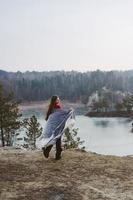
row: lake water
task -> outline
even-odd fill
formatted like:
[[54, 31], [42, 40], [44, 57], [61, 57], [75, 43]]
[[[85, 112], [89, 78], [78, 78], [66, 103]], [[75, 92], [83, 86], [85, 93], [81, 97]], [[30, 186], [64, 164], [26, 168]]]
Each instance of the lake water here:
[[[94, 152], [101, 154], [110, 155], [117, 155], [121, 156], [126, 155], [133, 155], [133, 133], [131, 133], [131, 128], [132, 121], [131, 121], [126, 118], [90, 118], [83, 115], [78, 115], [78, 113], [76, 116], [76, 120], [75, 127], [78, 128], [78, 135], [81, 139], [85, 141], [84, 145], [86, 148], [86, 150]], [[29, 117], [34, 114], [35, 114], [42, 127], [46, 126], [45, 125], [44, 114], [42, 110], [36, 109], [28, 109], [24, 111], [23, 112], [23, 117]]]

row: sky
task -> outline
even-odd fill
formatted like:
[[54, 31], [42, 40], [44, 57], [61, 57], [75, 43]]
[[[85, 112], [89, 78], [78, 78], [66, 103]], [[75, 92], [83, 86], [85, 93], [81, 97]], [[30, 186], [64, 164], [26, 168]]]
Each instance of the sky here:
[[40, 71], [61, 70], [72, 71], [70, 70], [83, 71], [90, 71], [99, 69], [102, 70], [124, 70], [133, 69], [133, 0], [0, 0], [0, 69], [8, 71]]

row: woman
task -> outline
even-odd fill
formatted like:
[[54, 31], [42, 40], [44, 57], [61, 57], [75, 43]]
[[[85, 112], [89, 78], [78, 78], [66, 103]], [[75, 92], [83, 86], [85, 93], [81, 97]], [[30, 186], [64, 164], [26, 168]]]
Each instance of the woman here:
[[56, 96], [52, 96], [51, 99], [50, 103], [46, 116], [46, 121], [47, 121], [45, 129], [43, 136], [44, 141], [44, 145], [42, 149], [43, 151], [44, 156], [47, 158], [49, 157], [49, 153], [54, 144], [56, 144], [56, 157], [55, 155], [56, 160], [62, 159], [61, 158], [61, 154], [62, 150], [61, 145], [61, 137], [65, 128], [66, 122], [69, 120], [67, 119], [73, 118], [73, 110], [66, 110], [62, 109], [61, 103], [59, 97], [55, 95]]

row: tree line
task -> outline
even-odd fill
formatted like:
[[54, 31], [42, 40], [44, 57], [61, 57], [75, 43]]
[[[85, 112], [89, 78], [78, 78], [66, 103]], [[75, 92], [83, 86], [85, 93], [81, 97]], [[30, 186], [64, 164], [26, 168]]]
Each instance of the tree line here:
[[8, 94], [11, 89], [14, 94], [16, 100], [27, 101], [40, 101], [49, 99], [53, 94], [57, 94], [63, 99], [73, 102], [80, 101], [84, 103], [88, 102], [88, 99], [91, 94], [96, 91], [100, 91], [104, 87], [113, 91], [117, 91], [128, 92], [133, 93], [133, 70], [127, 71], [113, 71], [107, 72], [98, 70], [96, 71], [83, 73], [74, 71], [69, 72], [61, 71], [39, 72], [24, 72], [26, 73], [18, 72], [15, 73], [11, 72], [0, 71], [0, 80], [4, 87], [4, 94]]
[[[128, 95], [124, 97], [121, 101], [122, 102], [116, 102], [113, 106], [114, 110], [113, 108], [113, 111], [117, 111], [117, 112], [121, 111], [125, 111], [127, 113], [131, 113], [133, 110], [133, 95]], [[105, 112], [112, 111], [111, 107], [112, 108], [111, 106], [110, 108], [110, 103], [107, 99], [107, 98], [102, 97], [97, 100], [99, 101], [93, 100], [91, 106], [90, 104], [91, 110], [91, 111], [98, 112]]]

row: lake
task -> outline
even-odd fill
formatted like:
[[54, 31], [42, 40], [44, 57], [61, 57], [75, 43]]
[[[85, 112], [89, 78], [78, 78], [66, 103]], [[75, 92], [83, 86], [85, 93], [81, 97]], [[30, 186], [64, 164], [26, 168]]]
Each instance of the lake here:
[[[76, 120], [75, 127], [78, 128], [78, 135], [81, 139], [85, 141], [84, 146], [85, 146], [87, 151], [90, 151], [106, 155], [116, 155], [120, 156], [129, 155], [133, 155], [133, 134], [131, 131], [132, 126], [132, 121], [126, 118], [92, 118], [81, 115], [81, 110], [79, 116], [79, 111], [77, 111], [76, 114]], [[45, 125], [44, 114], [42, 110], [43, 109], [39, 109], [36, 108], [32, 109], [25, 109], [23, 112], [23, 117], [29, 117], [34, 114], [38, 119], [38, 120], [43, 128]]]

